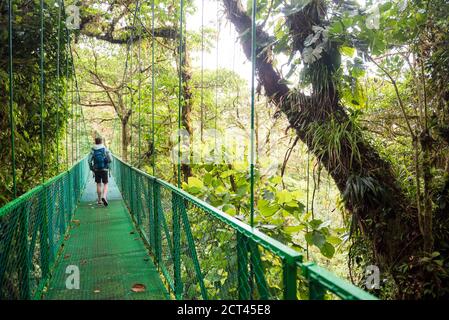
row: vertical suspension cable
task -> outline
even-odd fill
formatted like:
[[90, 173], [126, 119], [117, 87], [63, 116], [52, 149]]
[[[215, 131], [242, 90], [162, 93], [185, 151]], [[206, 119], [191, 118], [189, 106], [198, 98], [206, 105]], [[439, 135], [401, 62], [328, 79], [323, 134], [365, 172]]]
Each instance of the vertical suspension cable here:
[[[306, 171], [307, 169], [306, 178], [307, 176], [306, 185], [306, 214], [308, 214], [309, 210], [309, 188], [310, 164], [310, 149], [308, 149], [307, 152], [307, 160]], [[306, 242], [306, 257], [308, 261], [309, 259], [309, 246], [307, 240]], [[308, 227], [306, 224], [306, 232], [308, 232]]]
[[256, 0], [252, 0], [252, 18], [251, 41], [251, 124], [250, 141], [251, 145], [250, 150], [250, 211], [250, 223], [251, 227], [254, 227], [254, 178], [255, 152], [254, 137], [254, 133], [255, 99], [255, 79], [256, 57]]
[[[132, 71], [133, 65], [133, 45], [134, 37], [133, 39], [134, 31], [135, 16], [134, 15], [134, 19], [131, 31], [130, 46], [130, 67], [129, 71], [130, 75], [130, 85], [129, 89], [130, 99], [130, 108], [131, 112], [130, 119], [130, 162], [132, 166], [133, 164], [133, 117], [134, 119], [133, 112], [133, 87], [132, 89], [133, 83], [133, 69]], [[137, 12], [137, 7], [136, 10]]]
[[68, 85], [69, 77], [69, 57], [68, 53], [69, 33], [67, 26], [66, 28], [66, 37], [65, 50], [66, 72], [66, 78], [64, 86], [65, 86], [66, 104], [65, 108], [67, 111], [67, 118], [65, 134], [66, 136], [66, 168], [68, 171], [69, 167], [69, 155], [68, 140], [69, 118], [68, 114], [69, 104], [69, 83]]
[[17, 196], [16, 173], [15, 152], [15, 126], [13, 104], [14, 93], [13, 70], [13, 24], [12, 20], [13, 16], [12, 0], [8, 0], [8, 32], [9, 54], [9, 107], [10, 127], [11, 149], [12, 177], [13, 177], [13, 197], [16, 198]]
[[[74, 160], [74, 117], [74, 101], [73, 97], [74, 91], [74, 81], [72, 77], [71, 82], [71, 131], [71, 163], [73, 166]], [[71, 48], [69, 46], [69, 48], [71, 52]], [[70, 42], [70, 37], [69, 40]]]
[[215, 132], [214, 139], [214, 148], [218, 155], [217, 144], [217, 129], [218, 107], [218, 83], [219, 69], [218, 71], [219, 65], [219, 34], [220, 30], [219, 19], [219, 3], [217, 0], [216, 9], [216, 33], [217, 31], [216, 38], [216, 62], [215, 83], [215, 107], [214, 114], [215, 112], [214, 121], [214, 128]]
[[[142, 41], [141, 35], [142, 29], [140, 25], [139, 29], [138, 44], [138, 58], [137, 56], [138, 62], [138, 114], [138, 158], [137, 167], [140, 168], [141, 160], [141, 79], [141, 39]], [[140, 19], [140, 5], [139, 7], [139, 21]]]
[[80, 160], [79, 159], [79, 138], [80, 140], [79, 134], [80, 120], [79, 103], [78, 98], [76, 98], [75, 110], [76, 116], [76, 126], [75, 130], [76, 142], [76, 161]]
[[154, 21], [155, 15], [155, 0], [153, 0], [152, 3], [151, 7], [152, 23], [151, 27], [152, 41], [152, 47], [151, 52], [152, 50], [151, 61], [152, 83], [151, 95], [152, 115], [152, 148], [153, 176], [157, 175], [156, 174], [156, 159], [155, 136], [155, 129], [154, 108], [155, 96], [154, 98], [155, 90], [155, 82], [154, 57], [155, 43], [154, 39], [155, 33], [155, 25]]
[[[75, 98], [75, 153], [76, 161], [80, 160], [79, 159], [79, 101], [76, 78], [75, 79], [75, 93], [76, 91]], [[74, 63], [73, 56], [72, 57], [72, 63], [71, 63], [73, 74], [75, 75]]]
[[60, 73], [60, 43], [61, 25], [62, 5], [61, 0], [58, 0], [58, 18], [57, 41], [57, 100], [58, 98], [57, 105], [56, 128], [56, 147], [57, 169], [58, 174], [59, 172], [59, 160], [60, 162], [59, 155], [59, 115], [61, 102]]
[[203, 142], [204, 126], [204, 0], [202, 0], [201, 7], [201, 87], [200, 100], [201, 98], [200, 105], [200, 136], [201, 142]]
[[177, 185], [179, 189], [181, 186], [181, 116], [182, 112], [183, 100], [182, 79], [183, 57], [183, 28], [184, 0], [180, 0], [180, 21], [179, 44], [179, 85], [178, 108], [178, 144], [177, 179]]
[[40, 0], [40, 131], [41, 153], [41, 164], [42, 184], [45, 180], [44, 156], [44, 124], [43, 120], [44, 114], [44, 13], [43, 15], [44, 7], [44, 1]]

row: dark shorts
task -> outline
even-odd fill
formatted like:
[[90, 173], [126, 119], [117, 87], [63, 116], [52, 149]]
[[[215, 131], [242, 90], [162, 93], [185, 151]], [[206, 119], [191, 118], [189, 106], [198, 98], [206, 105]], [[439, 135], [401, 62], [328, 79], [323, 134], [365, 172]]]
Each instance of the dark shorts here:
[[108, 171], [104, 170], [100, 170], [102, 171], [95, 171], [95, 182], [97, 183], [101, 183], [101, 182], [105, 184], [108, 183]]

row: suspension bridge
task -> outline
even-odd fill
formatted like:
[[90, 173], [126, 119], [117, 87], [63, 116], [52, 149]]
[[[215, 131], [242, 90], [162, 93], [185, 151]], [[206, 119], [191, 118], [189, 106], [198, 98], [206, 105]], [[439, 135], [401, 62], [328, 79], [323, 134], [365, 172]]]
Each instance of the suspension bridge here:
[[[74, 117], [72, 96], [72, 114], [66, 118], [72, 128], [71, 139], [66, 134], [66, 145], [72, 139], [71, 167], [69, 164], [69, 151], [66, 147], [66, 169], [54, 178], [45, 175], [44, 125], [44, 95], [44, 1], [40, 0], [40, 110], [42, 183], [19, 197], [16, 193], [14, 138], [12, 18], [11, 0], [9, 0], [9, 47], [10, 115], [14, 194], [15, 199], [0, 208], [0, 299], [251, 299], [347, 299], [354, 300], [377, 299], [370, 294], [312, 262], [305, 261], [302, 254], [259, 231], [254, 225], [254, 151], [249, 170], [251, 183], [251, 220], [250, 225], [229, 215], [181, 189], [181, 164], [178, 160], [178, 182], [177, 187], [157, 177], [154, 170], [151, 175], [114, 156], [111, 167], [111, 190], [109, 207], [99, 207], [95, 204], [96, 194], [86, 156], [89, 141], [82, 108], [78, 108], [78, 116]], [[63, 2], [59, 2], [57, 69], [58, 77], [62, 74], [60, 64], [60, 44], [64, 43], [66, 62], [66, 75], [68, 84], [69, 70], [73, 72], [72, 84], [78, 88], [71, 51], [69, 31], [62, 22]], [[183, 49], [183, 0], [181, 0], [179, 47]], [[254, 79], [255, 67], [253, 63], [251, 125], [254, 130]], [[182, 106], [182, 80], [180, 75], [178, 123], [180, 129]], [[70, 280], [75, 273], [79, 275], [79, 287], [74, 287]], [[153, 128], [154, 124], [154, 79], [153, 75], [152, 96]], [[253, 61], [255, 56], [255, 26], [253, 22]], [[58, 85], [58, 94], [62, 96], [64, 90]], [[154, 40], [151, 63], [154, 67]], [[154, 2], [152, 30], [154, 36]], [[184, 63], [180, 53], [180, 66]], [[58, 167], [61, 159], [57, 153]], [[73, 119], [79, 119], [74, 126]]]

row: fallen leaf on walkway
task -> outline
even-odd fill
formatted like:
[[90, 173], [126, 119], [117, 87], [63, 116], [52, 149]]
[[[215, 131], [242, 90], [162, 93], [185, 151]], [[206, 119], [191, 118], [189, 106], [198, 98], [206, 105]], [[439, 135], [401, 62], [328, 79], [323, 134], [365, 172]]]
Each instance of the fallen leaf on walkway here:
[[68, 259], [70, 256], [70, 254], [66, 254], [64, 257], [64, 259]]
[[87, 261], [88, 260], [84, 259], [81, 261], [81, 265], [83, 265], [87, 263]]
[[72, 220], [73, 223], [77, 225], [80, 225], [80, 220]]
[[135, 284], [134, 284], [131, 290], [134, 292], [138, 293], [139, 292], [144, 292], [146, 289], [145, 285], [137, 283]]

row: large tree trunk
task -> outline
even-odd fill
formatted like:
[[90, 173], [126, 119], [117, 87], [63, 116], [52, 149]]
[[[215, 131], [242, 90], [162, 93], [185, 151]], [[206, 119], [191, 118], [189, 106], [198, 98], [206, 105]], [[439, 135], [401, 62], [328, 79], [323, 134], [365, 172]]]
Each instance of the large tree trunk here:
[[[393, 275], [401, 291], [401, 281], [407, 285], [407, 295], [417, 298], [422, 292], [420, 287], [414, 287], [413, 276], [397, 279], [397, 267], [403, 262], [409, 262], [421, 247], [420, 233], [417, 227], [417, 217], [413, 202], [409, 200], [398, 184], [390, 164], [383, 159], [364, 137], [360, 129], [356, 128], [340, 103], [338, 94], [332, 77], [340, 62], [338, 48], [333, 44], [322, 58], [309, 67], [327, 69], [316, 83], [312, 82], [313, 90], [309, 96], [295, 90], [290, 90], [272, 64], [270, 57], [271, 51], [258, 47], [256, 54], [257, 58], [256, 65], [257, 75], [266, 95], [288, 119], [290, 127], [294, 129], [301, 141], [305, 143], [331, 175], [344, 198], [346, 207], [353, 215], [354, 235], [360, 235], [371, 247], [366, 249], [365, 255], [372, 261], [379, 266], [384, 275]], [[286, 18], [296, 50], [302, 52], [305, 38], [312, 33], [312, 26], [322, 24], [322, 13], [312, 3], [301, 11]], [[233, 24], [240, 35], [240, 41], [247, 58], [251, 60], [251, 40], [248, 34], [251, 27], [251, 19], [245, 12], [240, 0], [223, 0], [228, 18]], [[339, 138], [339, 148], [330, 148], [325, 138], [336, 134], [331, 130], [337, 125], [344, 129]], [[257, 43], [269, 43], [269, 35], [259, 28], [257, 34]]]

